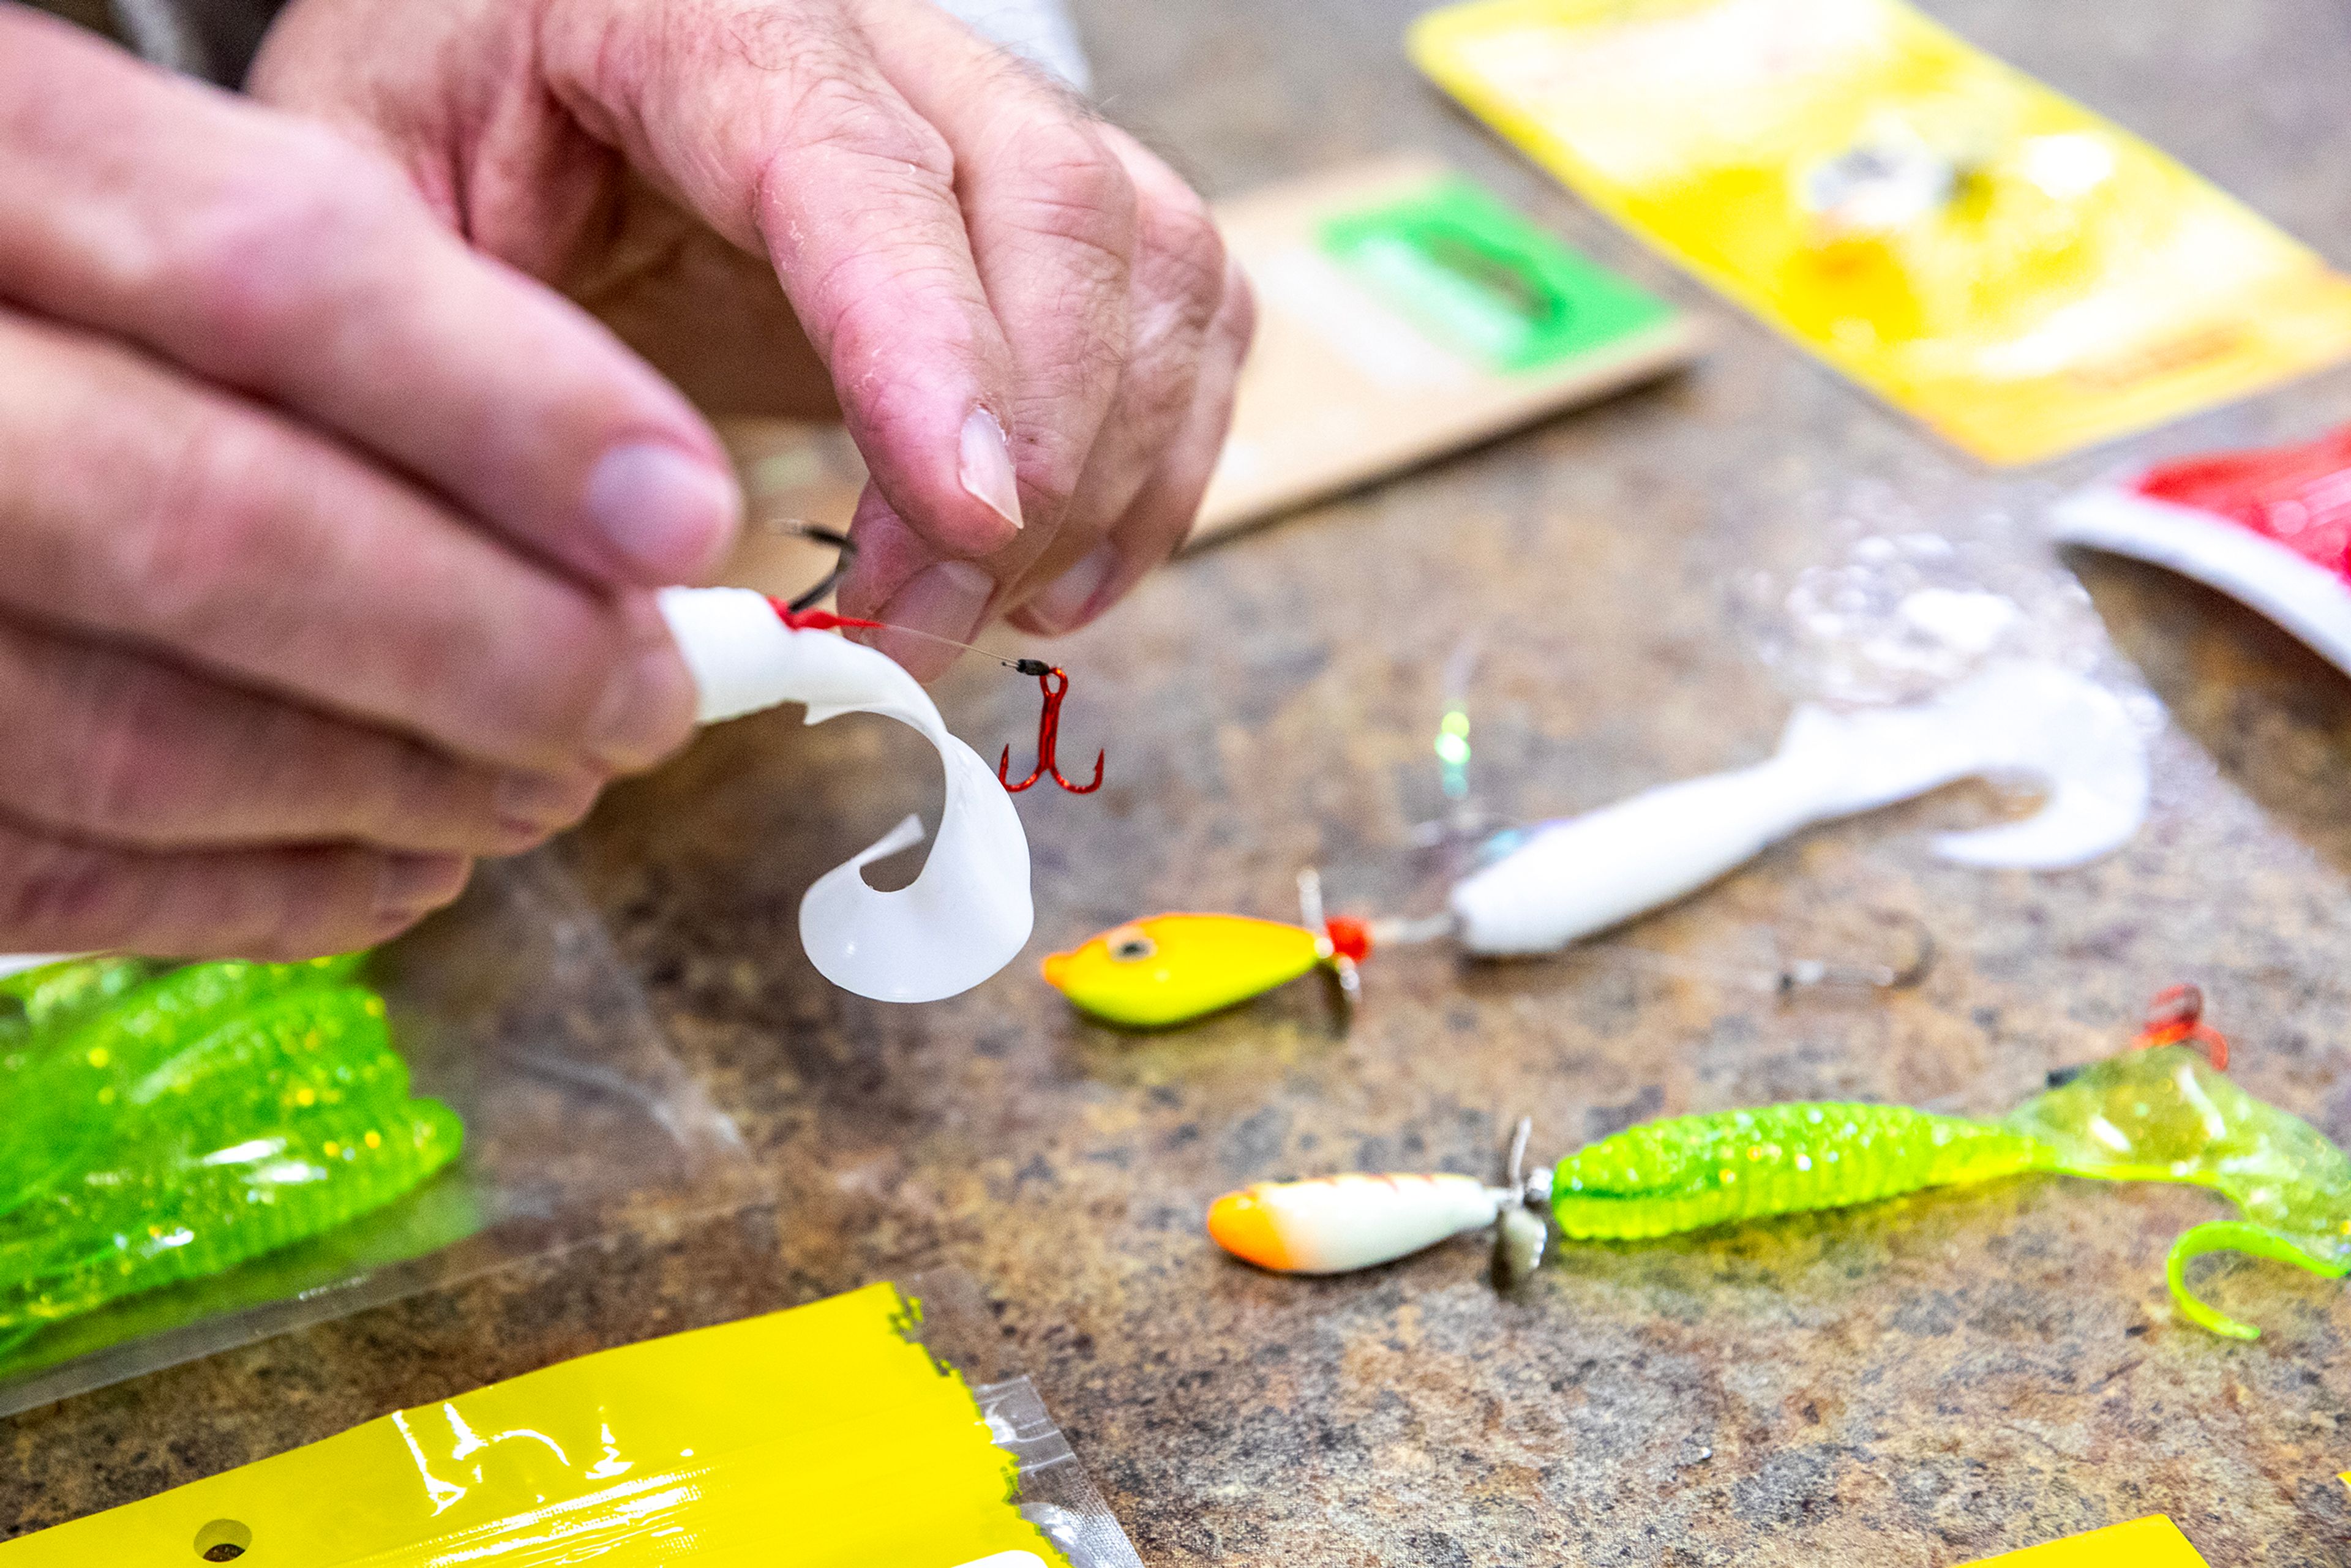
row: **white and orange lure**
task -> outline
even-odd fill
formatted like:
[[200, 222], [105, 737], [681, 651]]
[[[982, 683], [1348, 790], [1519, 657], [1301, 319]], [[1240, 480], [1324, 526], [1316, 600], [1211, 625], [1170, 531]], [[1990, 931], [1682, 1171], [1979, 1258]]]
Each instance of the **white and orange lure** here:
[[1461, 1174], [1345, 1174], [1299, 1180], [1259, 1183], [1216, 1199], [1207, 1215], [1211, 1239], [1230, 1254], [1269, 1270], [1298, 1274], [1332, 1274], [1356, 1270], [1401, 1259], [1452, 1238], [1501, 1223], [1496, 1271], [1508, 1283], [1524, 1278], [1539, 1260], [1548, 1230], [1527, 1205], [1542, 1203], [1549, 1194], [1544, 1172], [1531, 1186], [1521, 1173], [1531, 1124], [1521, 1121], [1513, 1139], [1507, 1185], [1494, 1186]]
[[1210, 1237], [1228, 1252], [1270, 1270], [1321, 1275], [1355, 1270], [1406, 1256], [1449, 1238], [1491, 1225], [1518, 1195], [1467, 1176], [1447, 1173], [1389, 1175], [1346, 1174], [1296, 1181], [1260, 1183], [1217, 1198], [1207, 1213]]

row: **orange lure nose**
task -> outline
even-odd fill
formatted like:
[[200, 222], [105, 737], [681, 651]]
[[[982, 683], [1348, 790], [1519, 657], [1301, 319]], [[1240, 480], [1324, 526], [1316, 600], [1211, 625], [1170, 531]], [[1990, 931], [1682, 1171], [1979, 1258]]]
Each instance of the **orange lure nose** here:
[[1289, 1249], [1282, 1240], [1273, 1214], [1254, 1190], [1244, 1190], [1221, 1196], [1210, 1207], [1207, 1225], [1212, 1239], [1228, 1254], [1272, 1270], [1288, 1270], [1291, 1262]]

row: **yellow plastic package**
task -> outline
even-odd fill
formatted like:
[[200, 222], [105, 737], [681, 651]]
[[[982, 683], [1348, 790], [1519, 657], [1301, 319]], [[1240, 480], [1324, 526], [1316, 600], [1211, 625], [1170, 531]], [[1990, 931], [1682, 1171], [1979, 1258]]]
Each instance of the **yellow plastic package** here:
[[[449, 1568], [463, 1563], [520, 1568], [591, 1562], [603, 1568], [690, 1564], [696, 1568], [1030, 1568], [1134, 1561], [1122, 1535], [1110, 1553], [1066, 1552], [1021, 1497], [1022, 1439], [1038, 1448], [1034, 1423], [983, 1405], [962, 1377], [913, 1337], [921, 1309], [884, 1283], [804, 1307], [593, 1354], [434, 1405], [396, 1413], [311, 1446], [0, 1546], [0, 1568], [87, 1568], [97, 1563], [239, 1563], [242, 1568]], [[1045, 1507], [1044, 1524], [1069, 1511]]]
[[1970, 1568], [2208, 1568], [2203, 1558], [2167, 1516], [2153, 1515], [1979, 1562]]
[[1937, 26], [1898, 0], [1473, 0], [1422, 17], [1409, 39], [1412, 57], [1427, 74], [1597, 205], [1811, 350], [1989, 462], [2032, 462], [2239, 396], [2351, 354], [2351, 285], [2294, 239], [2165, 154]]

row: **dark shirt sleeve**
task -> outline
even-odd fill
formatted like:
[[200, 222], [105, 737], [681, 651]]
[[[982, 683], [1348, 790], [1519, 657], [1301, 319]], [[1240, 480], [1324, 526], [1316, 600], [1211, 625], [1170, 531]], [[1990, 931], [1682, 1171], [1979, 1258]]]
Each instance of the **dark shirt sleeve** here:
[[[108, 34], [153, 62], [229, 87], [242, 86], [269, 25], [287, 0], [28, 0], [35, 7], [57, 13]], [[1089, 65], [1062, 0], [938, 0], [941, 5], [990, 39], [1043, 67], [1082, 92], [1092, 89]]]
[[152, 61], [232, 88], [241, 83], [282, 0], [31, 0], [31, 4], [111, 37]]

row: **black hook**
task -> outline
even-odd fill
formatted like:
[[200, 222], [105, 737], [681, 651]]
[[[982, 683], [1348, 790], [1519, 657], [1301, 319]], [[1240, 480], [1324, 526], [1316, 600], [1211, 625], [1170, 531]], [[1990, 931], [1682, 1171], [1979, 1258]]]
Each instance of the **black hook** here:
[[810, 609], [832, 591], [856, 559], [856, 547], [845, 534], [820, 526], [797, 521], [778, 526], [778, 530], [834, 547], [838, 553], [831, 570], [814, 586], [789, 601], [786, 607], [789, 612], [798, 613]]

